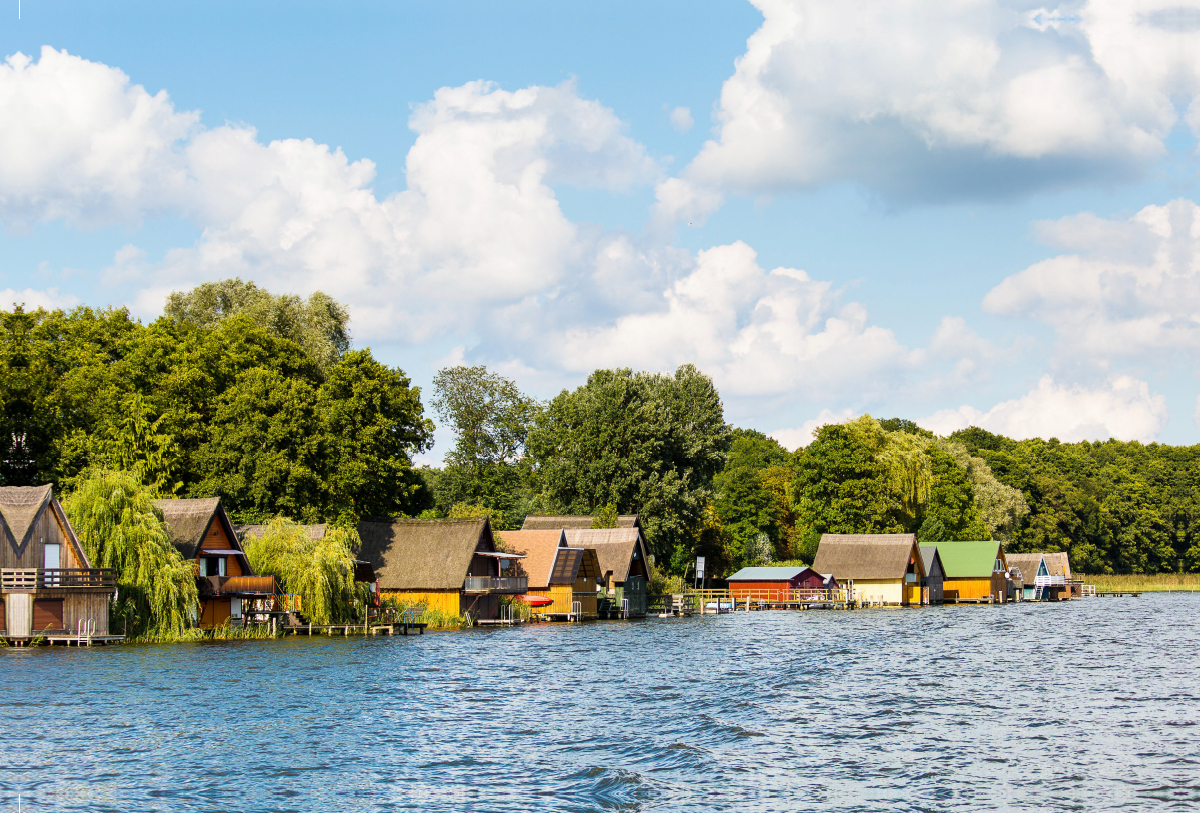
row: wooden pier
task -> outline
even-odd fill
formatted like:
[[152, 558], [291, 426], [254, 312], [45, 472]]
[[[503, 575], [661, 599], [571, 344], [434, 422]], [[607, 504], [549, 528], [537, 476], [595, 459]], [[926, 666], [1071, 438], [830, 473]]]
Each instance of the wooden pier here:
[[352, 634], [361, 634], [365, 636], [371, 636], [383, 634], [391, 636], [397, 634], [408, 635], [414, 632], [422, 635], [428, 625], [423, 622], [402, 621], [388, 624], [340, 624], [320, 625], [312, 624], [291, 626], [281, 628], [284, 635], [290, 632], [293, 636], [301, 634], [311, 635], [315, 634], [326, 634], [332, 636], [339, 632], [346, 637]]

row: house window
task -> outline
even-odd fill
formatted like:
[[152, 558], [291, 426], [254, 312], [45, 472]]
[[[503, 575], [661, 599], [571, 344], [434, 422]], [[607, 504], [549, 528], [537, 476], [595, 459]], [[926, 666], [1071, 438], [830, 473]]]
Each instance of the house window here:
[[202, 571], [204, 576], [226, 576], [226, 564], [225, 557], [205, 557], [201, 559], [202, 565]]
[[235, 619], [240, 619], [242, 616], [242, 600], [239, 598], [232, 598], [230, 601], [231, 613], [231, 617]]
[[995, 561], [994, 569], [994, 573], [1003, 573], [1004, 569], [1003, 564], [1001, 559], [997, 558]]
[[61, 567], [60, 560], [60, 555], [61, 549], [59, 544], [53, 543], [49, 543], [44, 545], [44, 562], [43, 567], [46, 569], [58, 569]]

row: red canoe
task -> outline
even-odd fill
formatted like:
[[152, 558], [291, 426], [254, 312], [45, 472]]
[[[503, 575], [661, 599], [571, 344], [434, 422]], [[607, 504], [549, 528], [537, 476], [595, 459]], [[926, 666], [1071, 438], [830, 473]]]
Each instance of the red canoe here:
[[544, 596], [534, 595], [523, 595], [518, 598], [532, 607], [539, 607], [546, 606], [553, 603], [553, 599]]

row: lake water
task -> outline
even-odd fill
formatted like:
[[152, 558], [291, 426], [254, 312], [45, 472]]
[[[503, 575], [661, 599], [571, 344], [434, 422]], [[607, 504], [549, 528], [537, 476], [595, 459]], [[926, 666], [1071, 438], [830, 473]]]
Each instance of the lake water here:
[[26, 811], [364, 811], [413, 809], [458, 811], [729, 810], [1130, 810], [1200, 808], [1200, 595], [1174, 594], [1048, 604], [824, 612], [767, 612], [681, 619], [445, 632], [404, 638], [290, 638], [278, 641], [77, 649], [0, 650], [0, 811], [16, 810], [19, 791]]

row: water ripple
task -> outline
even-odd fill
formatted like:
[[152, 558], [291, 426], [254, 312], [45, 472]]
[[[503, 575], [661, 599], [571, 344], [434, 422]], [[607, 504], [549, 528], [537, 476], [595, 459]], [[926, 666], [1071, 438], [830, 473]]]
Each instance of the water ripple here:
[[0, 714], [0, 811], [15, 810], [17, 792], [28, 811], [390, 811], [395, 810], [518, 811], [870, 811], [1195, 809], [1200, 806], [1200, 679], [1196, 670], [1198, 598], [1190, 594], [1053, 604], [833, 612], [767, 612], [699, 618], [485, 630], [393, 638], [291, 638], [272, 642], [0, 651], [6, 701]]

